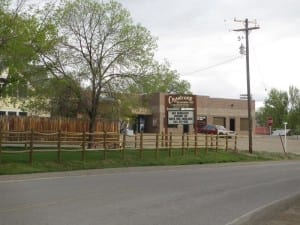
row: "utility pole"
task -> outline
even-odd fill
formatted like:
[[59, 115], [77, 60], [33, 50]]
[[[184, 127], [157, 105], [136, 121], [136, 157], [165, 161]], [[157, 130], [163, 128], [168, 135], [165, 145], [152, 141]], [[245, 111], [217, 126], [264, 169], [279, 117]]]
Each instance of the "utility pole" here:
[[[249, 147], [249, 153], [252, 153], [252, 124], [251, 103], [252, 99], [251, 98], [250, 79], [250, 75], [249, 56], [249, 31], [257, 29], [259, 29], [259, 28], [256, 24], [256, 21], [250, 21], [246, 18], [245, 20], [239, 20], [235, 19], [234, 21], [237, 22], [241, 22], [245, 24], [245, 27], [241, 29], [236, 29], [233, 31], [241, 32], [245, 32], [246, 44], [246, 64], [247, 84], [247, 91], [248, 109], [248, 127]], [[249, 23], [254, 23], [255, 25], [254, 27], [249, 27]]]

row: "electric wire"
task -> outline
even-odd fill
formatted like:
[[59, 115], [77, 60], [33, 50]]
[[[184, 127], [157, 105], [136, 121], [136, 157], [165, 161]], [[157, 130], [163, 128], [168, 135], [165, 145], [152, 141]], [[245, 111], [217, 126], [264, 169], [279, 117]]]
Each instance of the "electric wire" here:
[[183, 77], [184, 76], [191, 75], [196, 73], [201, 72], [217, 67], [231, 62], [241, 58], [243, 56], [239, 56], [229, 59], [223, 61], [212, 65], [201, 68], [190, 72], [184, 73]]
[[263, 75], [261, 71], [261, 67], [257, 56], [256, 51], [253, 45], [251, 45], [251, 49], [253, 52], [254, 59], [257, 65], [257, 69], [258, 69], [259, 76], [261, 79], [262, 84], [266, 93], [268, 90], [266, 86], [265, 80]]

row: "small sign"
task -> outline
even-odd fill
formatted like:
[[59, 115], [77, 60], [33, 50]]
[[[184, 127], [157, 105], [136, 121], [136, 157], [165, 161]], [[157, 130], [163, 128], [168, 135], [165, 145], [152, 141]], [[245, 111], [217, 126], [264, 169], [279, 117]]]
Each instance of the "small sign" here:
[[193, 95], [167, 95], [166, 98], [166, 108], [178, 108], [182, 110], [184, 108], [190, 109], [189, 108], [195, 109], [196, 97]]

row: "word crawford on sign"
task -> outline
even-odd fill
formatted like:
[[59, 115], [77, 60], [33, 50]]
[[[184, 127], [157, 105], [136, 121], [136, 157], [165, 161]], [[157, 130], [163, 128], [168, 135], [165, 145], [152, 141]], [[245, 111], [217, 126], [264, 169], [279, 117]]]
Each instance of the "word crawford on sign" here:
[[191, 104], [189, 103], [193, 103], [193, 96], [168, 96], [168, 103], [170, 104], [187, 103]]

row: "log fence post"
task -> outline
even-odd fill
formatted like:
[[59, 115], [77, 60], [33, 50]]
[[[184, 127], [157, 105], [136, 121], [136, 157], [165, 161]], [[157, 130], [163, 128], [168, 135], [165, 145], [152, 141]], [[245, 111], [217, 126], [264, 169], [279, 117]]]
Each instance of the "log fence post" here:
[[104, 144], [103, 157], [105, 161], [107, 158], [107, 151], [106, 153], [107, 145], [107, 133], [108, 132], [104, 131], [103, 146]]
[[238, 137], [239, 136], [235, 135], [234, 148], [235, 151], [237, 152], [238, 151], [237, 146], [237, 139]]
[[170, 132], [169, 135], [169, 143], [168, 147], [169, 151], [169, 157], [172, 157], [172, 138], [173, 140], [172, 136], [172, 132]]
[[205, 134], [205, 148], [206, 154], [208, 151], [208, 136], [209, 135]]
[[84, 161], [86, 160], [86, 153], [85, 155], [86, 151], [86, 133], [87, 132], [83, 131], [82, 136], [82, 147], [81, 156], [81, 160]]
[[27, 141], [28, 143], [28, 131], [25, 131], [25, 135], [24, 140], [25, 138], [24, 145], [25, 150], [27, 150], [28, 145], [27, 147], [28, 144]]
[[33, 141], [34, 137], [32, 136], [34, 136], [34, 132], [32, 128], [30, 134], [30, 143], [29, 158], [29, 163], [32, 164], [33, 162]]
[[194, 154], [197, 155], [198, 153], [198, 137], [197, 133], [195, 133], [194, 140], [194, 145], [195, 149], [194, 150]]
[[186, 135], [187, 139], [187, 143], [186, 141], [187, 145], [187, 151], [189, 152], [190, 151], [189, 146], [190, 148], [190, 142], [189, 144], [190, 139], [189, 141], [190, 137], [189, 134]]
[[164, 132], [162, 132], [161, 135], [161, 146], [163, 149], [164, 145]]
[[226, 146], [225, 149], [227, 153], [228, 150], [228, 134], [226, 134]]
[[216, 145], [215, 150], [218, 151], [219, 138], [219, 134], [217, 134], [216, 137]]
[[126, 141], [126, 133], [124, 133], [122, 137], [122, 159], [124, 160], [125, 159], [125, 155]]
[[182, 157], [184, 154], [185, 140], [184, 135], [185, 137], [185, 135], [183, 132], [182, 136], [182, 140], [181, 145], [182, 143], [181, 153]]
[[139, 151], [140, 155], [140, 159], [143, 159], [143, 132], [140, 132], [140, 150]]
[[58, 130], [57, 137], [57, 160], [59, 164], [61, 161], [61, 130]]
[[159, 133], [156, 133], [156, 144], [155, 157], [157, 161], [159, 157]]

